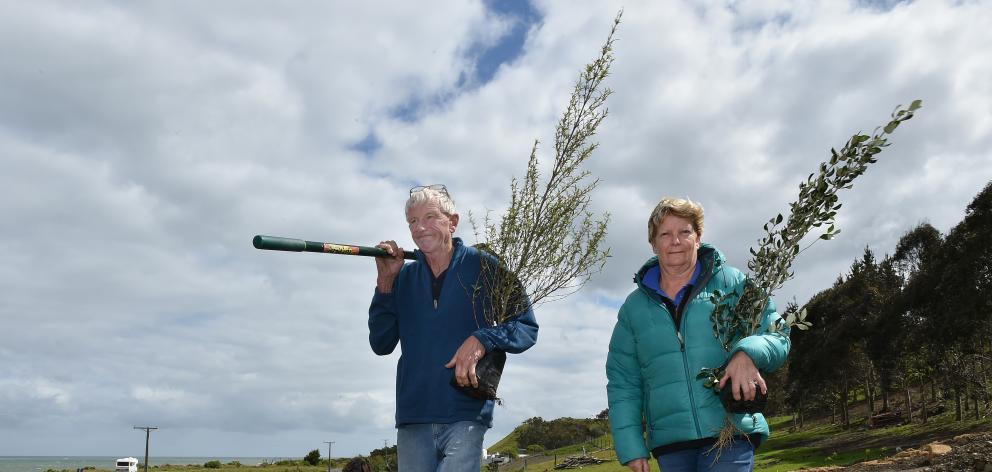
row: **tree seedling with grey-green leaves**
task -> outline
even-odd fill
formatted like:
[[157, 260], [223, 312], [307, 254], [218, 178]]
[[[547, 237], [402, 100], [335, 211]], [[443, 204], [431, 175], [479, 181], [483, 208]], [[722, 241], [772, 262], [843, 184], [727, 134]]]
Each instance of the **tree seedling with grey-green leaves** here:
[[[839, 201], [838, 191], [851, 188], [855, 179], [865, 173], [870, 164], [877, 162], [877, 155], [890, 144], [887, 138], [902, 123], [912, 118], [921, 105], [921, 100], [915, 100], [906, 108], [899, 106], [892, 112], [890, 121], [883, 127], [877, 128], [871, 136], [859, 133], [852, 136], [839, 152], [832, 148], [830, 160], [820, 164], [818, 173], [813, 173], [799, 185], [798, 199], [790, 204], [789, 216], [777, 215], [764, 224], [765, 236], [760, 239], [757, 248], [750, 248], [751, 258], [747, 265], [750, 272], [739, 289], [729, 293], [715, 292], [712, 296], [715, 308], [711, 315], [713, 334], [728, 352], [739, 339], [758, 333], [763, 319], [762, 315], [772, 294], [794, 275], [791, 268], [795, 258], [819, 240], [830, 240], [841, 232], [833, 222], [842, 205]], [[806, 310], [791, 302], [782, 315], [768, 328], [770, 332], [787, 337], [793, 327], [803, 331], [812, 326], [806, 319]], [[698, 375], [709, 389], [719, 392], [719, 380], [723, 373], [723, 367], [705, 368]], [[813, 230], [826, 227], [823, 234], [801, 249], [802, 240]]]

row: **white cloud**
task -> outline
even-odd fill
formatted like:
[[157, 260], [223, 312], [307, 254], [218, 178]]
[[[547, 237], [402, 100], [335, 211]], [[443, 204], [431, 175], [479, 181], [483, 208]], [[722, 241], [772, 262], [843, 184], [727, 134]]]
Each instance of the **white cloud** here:
[[[186, 392], [181, 390], [168, 388], [157, 388], [143, 385], [132, 388], [132, 397], [139, 401], [160, 405], [172, 408], [183, 408], [186, 403], [196, 400]], [[169, 403], [175, 405], [170, 407]]]

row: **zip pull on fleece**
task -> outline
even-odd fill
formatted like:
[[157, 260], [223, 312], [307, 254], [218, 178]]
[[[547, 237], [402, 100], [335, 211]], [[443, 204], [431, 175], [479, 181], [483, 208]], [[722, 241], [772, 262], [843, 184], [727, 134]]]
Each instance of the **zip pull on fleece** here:
[[431, 289], [433, 297], [433, 305], [435, 312], [438, 308], [438, 304], [440, 296], [442, 291], [442, 287], [447, 273], [447, 269], [440, 274], [436, 276], [433, 275], [433, 272], [430, 272], [431, 276]]

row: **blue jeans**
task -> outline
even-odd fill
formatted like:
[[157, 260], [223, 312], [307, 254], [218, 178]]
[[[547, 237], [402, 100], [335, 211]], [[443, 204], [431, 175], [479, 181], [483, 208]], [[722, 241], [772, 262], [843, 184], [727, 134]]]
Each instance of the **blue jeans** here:
[[488, 428], [479, 422], [471, 421], [462, 421], [448, 424], [411, 424], [400, 426], [397, 433], [398, 472], [479, 472], [481, 465], [482, 448], [484, 434]]
[[713, 462], [717, 455], [711, 446], [677, 451], [659, 456], [658, 461], [661, 470], [665, 472], [749, 472], [753, 470], [754, 464], [754, 446], [746, 440], [735, 440], [731, 445], [720, 453], [717, 462]]

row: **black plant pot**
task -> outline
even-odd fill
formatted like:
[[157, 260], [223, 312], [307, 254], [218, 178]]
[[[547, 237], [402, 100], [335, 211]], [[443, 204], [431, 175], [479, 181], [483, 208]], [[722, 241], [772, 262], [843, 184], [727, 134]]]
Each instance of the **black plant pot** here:
[[463, 387], [458, 385], [453, 374], [450, 384], [463, 393], [477, 399], [484, 400], [497, 400], [497, 389], [506, 360], [506, 353], [502, 351], [497, 350], [495, 351], [486, 353], [476, 364], [476, 375], [478, 379], [478, 387], [469, 386]]
[[761, 413], [767, 405], [768, 399], [768, 393], [763, 393], [759, 390], [756, 392], [754, 400], [749, 401], [745, 400], [734, 400], [732, 392], [732, 386], [729, 381], [719, 393], [720, 399], [726, 411], [733, 413]]

